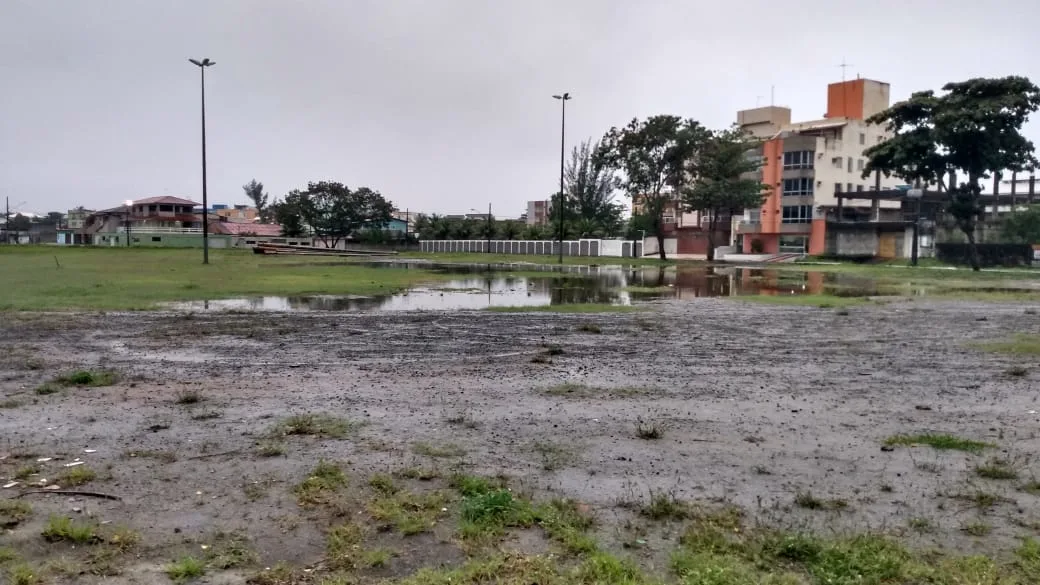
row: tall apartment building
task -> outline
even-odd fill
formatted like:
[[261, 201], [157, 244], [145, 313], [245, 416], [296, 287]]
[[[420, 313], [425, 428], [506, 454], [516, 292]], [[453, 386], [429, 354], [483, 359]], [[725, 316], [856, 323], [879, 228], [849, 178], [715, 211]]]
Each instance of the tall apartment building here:
[[[889, 84], [867, 79], [856, 79], [827, 85], [827, 110], [822, 119], [792, 123], [790, 108], [773, 106], [737, 111], [737, 124], [755, 136], [765, 140], [760, 149], [763, 165], [759, 172], [759, 180], [767, 185], [767, 196], [760, 209], [747, 210], [735, 228], [735, 244], [745, 253], [771, 253], [800, 252], [822, 254], [826, 248], [826, 222], [829, 214], [833, 217], [837, 207], [835, 192], [853, 192], [892, 188], [899, 182], [895, 178], [865, 179], [861, 176], [867, 160], [863, 153], [866, 149], [887, 139], [888, 134], [883, 127], [866, 123], [867, 118], [889, 107]], [[868, 214], [876, 220], [885, 208], [898, 208], [899, 202], [859, 200], [845, 200], [842, 211], [845, 215]]]
[[527, 225], [536, 226], [544, 225], [548, 222], [550, 210], [550, 201], [546, 200], [533, 200], [527, 202], [526, 221]]

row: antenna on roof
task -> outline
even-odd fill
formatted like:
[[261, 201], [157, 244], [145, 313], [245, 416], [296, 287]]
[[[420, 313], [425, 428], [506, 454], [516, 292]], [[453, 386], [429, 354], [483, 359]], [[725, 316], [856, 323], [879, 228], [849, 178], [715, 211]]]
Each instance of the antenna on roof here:
[[838, 65], [842, 70], [842, 82], [846, 82], [846, 72], [847, 68], [853, 65], [847, 63], [843, 56], [842, 62]]
[[771, 85], [770, 94], [770, 106], [775, 106], [775, 85]]

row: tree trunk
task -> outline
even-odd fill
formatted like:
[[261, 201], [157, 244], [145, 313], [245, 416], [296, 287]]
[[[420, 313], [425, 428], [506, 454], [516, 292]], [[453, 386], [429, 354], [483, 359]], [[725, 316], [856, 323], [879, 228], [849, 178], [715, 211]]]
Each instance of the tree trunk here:
[[660, 260], [666, 260], [666, 254], [664, 246], [664, 240], [665, 240], [662, 228], [658, 228], [656, 231], [656, 237], [658, 244], [659, 252], [659, 256]]
[[709, 219], [708, 232], [707, 234], [708, 246], [706, 257], [707, 262], [713, 262], [715, 258], [715, 232], [718, 213], [713, 213]]
[[975, 237], [974, 222], [969, 225], [962, 225], [962, 230], [966, 234], [969, 245], [969, 256], [972, 269], [977, 272], [981, 270]]

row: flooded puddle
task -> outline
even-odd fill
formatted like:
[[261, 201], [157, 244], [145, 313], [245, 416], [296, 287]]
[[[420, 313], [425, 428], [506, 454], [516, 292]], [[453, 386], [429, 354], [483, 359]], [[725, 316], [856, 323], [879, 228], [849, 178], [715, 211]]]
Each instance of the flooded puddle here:
[[886, 293], [884, 288], [872, 279], [839, 274], [753, 268], [687, 266], [651, 267], [597, 266], [562, 266], [517, 264], [495, 265], [460, 265], [388, 261], [367, 263], [371, 266], [423, 269], [459, 277], [431, 285], [417, 287], [401, 293], [368, 297], [319, 295], [305, 296], [271, 296], [171, 303], [168, 307], [179, 310], [318, 311], [396, 311], [481, 309], [498, 306], [538, 306], [582, 303], [629, 304], [658, 299], [677, 299], [750, 295], [830, 294], [841, 296], [868, 296]]

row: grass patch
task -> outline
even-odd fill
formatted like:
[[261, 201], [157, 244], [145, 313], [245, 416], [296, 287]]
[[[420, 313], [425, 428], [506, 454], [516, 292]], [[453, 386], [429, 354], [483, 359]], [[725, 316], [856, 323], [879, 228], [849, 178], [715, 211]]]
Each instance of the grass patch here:
[[91, 544], [99, 541], [96, 524], [91, 523], [74, 521], [70, 518], [63, 516], [51, 516], [40, 535], [49, 542], [71, 542], [77, 544]]
[[276, 425], [270, 434], [281, 437], [302, 435], [328, 438], [341, 439], [346, 437], [360, 427], [360, 424], [344, 418], [328, 415], [311, 413], [290, 416]]
[[1020, 486], [1020, 490], [1035, 496], [1040, 496], [1040, 480], [1034, 479]]
[[463, 500], [459, 530], [462, 537], [468, 539], [499, 536], [508, 528], [531, 526], [535, 521], [536, 517], [533, 509], [529, 503], [514, 496], [508, 489], [502, 488], [472, 494]]
[[1021, 366], [1012, 366], [1005, 371], [1006, 375], [1010, 377], [1015, 377], [1015, 378], [1027, 376], [1029, 372], [1028, 368]]
[[587, 554], [598, 550], [598, 544], [588, 533], [596, 522], [595, 518], [586, 511], [583, 506], [572, 500], [554, 499], [547, 504], [540, 506], [536, 510], [537, 522], [551, 539], [559, 544], [565, 552], [575, 555]]
[[673, 493], [658, 492], [650, 494], [650, 501], [639, 510], [642, 515], [652, 520], [683, 520], [691, 516], [691, 508], [687, 503], [681, 500]]
[[373, 499], [368, 506], [369, 512], [376, 521], [381, 523], [385, 527], [392, 528], [407, 536], [418, 534], [431, 530], [441, 516], [446, 513], [445, 508], [448, 501], [447, 495], [441, 492], [434, 492], [421, 494], [405, 491], [398, 491], [392, 494], [382, 494]]
[[449, 485], [460, 493], [463, 497], [471, 497], [489, 493], [504, 488], [503, 482], [496, 479], [470, 475], [460, 474], [455, 474], [450, 478]]
[[31, 464], [20, 467], [16, 470], [13, 476], [15, 480], [24, 480], [35, 474], [39, 473], [41, 469], [38, 465]]
[[285, 444], [279, 441], [263, 441], [258, 444], [256, 448], [256, 453], [262, 457], [275, 457], [284, 456], [286, 453], [286, 448]]
[[32, 512], [32, 508], [30, 504], [21, 500], [3, 499], [0, 502], [0, 528], [13, 528], [31, 516]]
[[914, 435], [896, 435], [885, 439], [884, 446], [907, 446], [924, 445], [939, 450], [956, 450], [974, 453], [978, 453], [987, 448], [993, 447], [994, 445], [984, 442], [967, 439], [947, 434], [934, 434], [927, 433]]
[[399, 488], [395, 483], [392, 476], [388, 474], [380, 473], [370, 477], [368, 482], [369, 486], [381, 494], [388, 495], [392, 495], [398, 492]]
[[450, 443], [435, 445], [424, 442], [417, 442], [413, 444], [413, 452], [419, 455], [435, 458], [442, 458], [461, 457], [465, 455], [466, 451], [458, 445]]
[[62, 474], [56, 479], [56, 483], [64, 487], [74, 487], [83, 485], [96, 479], [97, 475], [94, 471], [85, 466], [78, 466], [69, 469]]
[[332, 570], [350, 570], [358, 568], [358, 563], [362, 550], [361, 546], [364, 538], [364, 530], [359, 524], [352, 522], [338, 525], [330, 529], [326, 537], [326, 562]]
[[396, 472], [395, 475], [407, 479], [412, 479], [422, 481], [431, 481], [440, 477], [441, 473], [438, 469], [430, 467], [409, 467]]
[[586, 313], [626, 313], [643, 311], [647, 308], [637, 306], [600, 303], [590, 303], [576, 304], [563, 304], [540, 306], [498, 306], [488, 307], [484, 310], [495, 312], [534, 312], [567, 313], [581, 314]]
[[7, 399], [0, 401], [0, 409], [12, 409], [21, 407], [24, 403], [18, 400], [14, 399]]
[[294, 488], [298, 504], [305, 507], [316, 506], [329, 503], [336, 492], [347, 484], [347, 479], [341, 468], [336, 464], [324, 461], [320, 461], [316, 467], [306, 479]]
[[981, 521], [973, 521], [962, 526], [961, 530], [967, 534], [977, 537], [981, 537], [988, 536], [992, 531], [992, 527], [989, 525]]
[[542, 467], [545, 471], [555, 471], [572, 463], [576, 458], [575, 452], [569, 448], [557, 443], [546, 441], [540, 441], [533, 444], [532, 449], [541, 457]]
[[182, 405], [190, 405], [197, 404], [206, 399], [202, 394], [202, 393], [196, 390], [184, 390], [178, 392], [175, 396], [175, 403]]
[[972, 493], [964, 493], [948, 494], [947, 497], [968, 503], [981, 510], [987, 510], [1001, 503], [1010, 503], [1009, 499], [987, 492], [977, 491]]
[[38, 571], [26, 563], [18, 563], [0, 574], [6, 574], [8, 581], [11, 585], [38, 585], [43, 583], [43, 578], [40, 571]]
[[168, 577], [176, 583], [180, 583], [201, 577], [205, 574], [205, 566], [204, 562], [192, 556], [184, 556], [169, 564], [165, 567], [164, 571]]
[[977, 476], [987, 479], [998, 480], [1013, 480], [1018, 478], [1018, 473], [1011, 465], [1010, 460], [993, 458], [983, 465], [976, 466], [974, 470]]
[[1016, 355], [1040, 355], [1040, 335], [1032, 334], [1017, 334], [1012, 338], [1007, 340], [973, 343], [972, 346], [983, 351]]
[[662, 438], [664, 435], [664, 426], [654, 421], [644, 420], [640, 419], [636, 424], [636, 436], [641, 439], [648, 440], [656, 440]]
[[59, 376], [35, 388], [35, 393], [39, 395], [54, 394], [67, 387], [100, 387], [114, 385], [118, 380], [118, 374], [109, 370], [77, 370]]
[[598, 324], [592, 323], [584, 323], [575, 328], [579, 332], [593, 334], [602, 334], [602, 329]]
[[930, 519], [922, 517], [915, 517], [908, 520], [908, 527], [915, 532], [923, 534], [927, 533], [931, 533], [935, 531], [935, 527], [933, 522]]
[[823, 499], [815, 497], [811, 492], [806, 491], [797, 493], [794, 502], [795, 505], [802, 508], [812, 510], [842, 510], [847, 508], [848, 504], [847, 500], [841, 499]]
[[204, 560], [207, 566], [220, 570], [224, 570], [251, 565], [258, 560], [258, 555], [250, 548], [248, 539], [244, 535], [236, 533], [228, 533], [218, 532], [213, 538], [205, 554]]
[[763, 304], [787, 306], [802, 306], [822, 308], [841, 308], [862, 305], [870, 300], [866, 297], [859, 297], [839, 296], [824, 294], [807, 294], [803, 295], [742, 295], [725, 298], [735, 300], [753, 302]]
[[210, 410], [201, 412], [191, 415], [191, 419], [197, 421], [203, 421], [217, 419], [223, 417], [223, 412], [218, 410]]
[[[98, 310], [155, 309], [163, 302], [274, 295], [288, 296], [309, 295], [371, 295], [392, 293], [416, 285], [450, 279], [452, 275], [404, 267], [375, 267], [327, 257], [287, 256], [256, 256], [249, 250], [211, 250], [209, 266], [200, 264], [198, 249], [102, 247], [6, 246], [0, 252], [0, 274], [20, 275], [0, 290], [0, 309], [21, 311], [93, 309]], [[56, 272], [55, 259], [61, 264], [60, 273]]]

